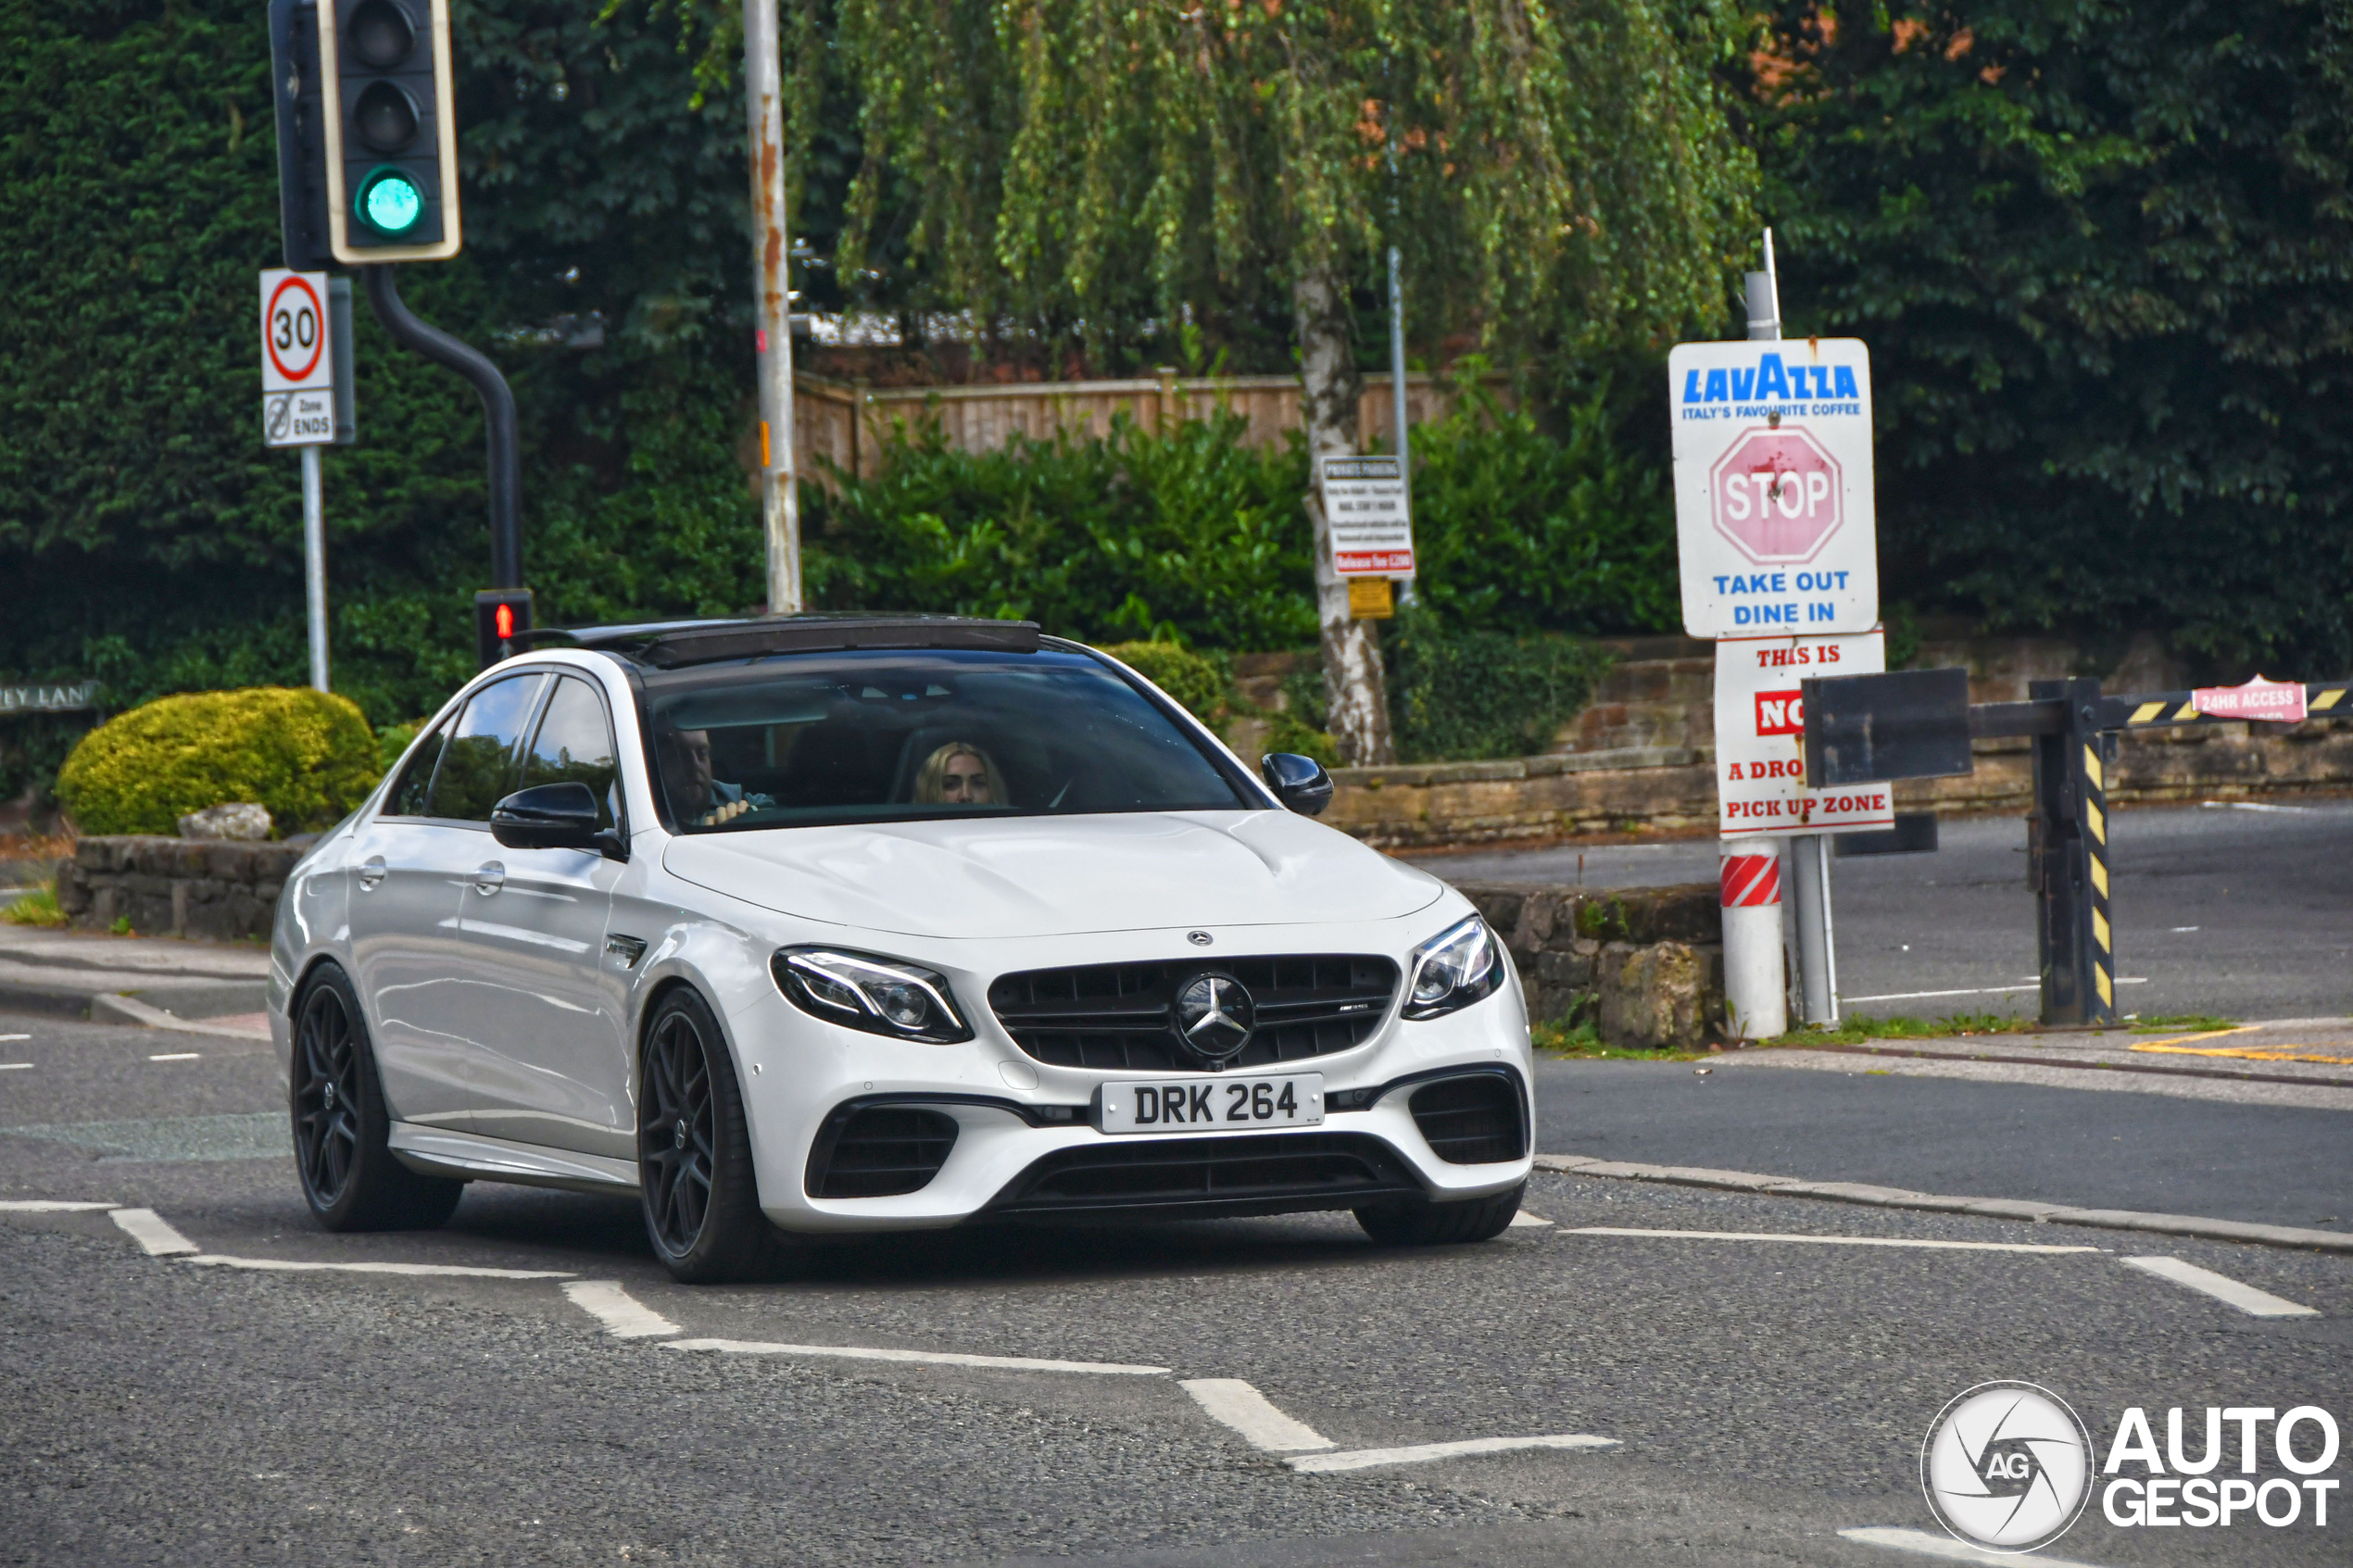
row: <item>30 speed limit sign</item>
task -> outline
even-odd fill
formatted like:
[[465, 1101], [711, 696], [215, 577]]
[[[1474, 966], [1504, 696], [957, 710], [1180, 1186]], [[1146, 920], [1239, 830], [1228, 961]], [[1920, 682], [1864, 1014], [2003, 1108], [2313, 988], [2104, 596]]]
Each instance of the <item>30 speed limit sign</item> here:
[[327, 339], [326, 274], [270, 270], [260, 274], [262, 357], [265, 392], [275, 393], [332, 387], [332, 358]]
[[265, 444], [273, 446], [331, 444], [334, 437], [333, 356], [330, 344], [326, 274], [278, 270], [260, 273], [261, 342], [264, 387], [263, 419]]

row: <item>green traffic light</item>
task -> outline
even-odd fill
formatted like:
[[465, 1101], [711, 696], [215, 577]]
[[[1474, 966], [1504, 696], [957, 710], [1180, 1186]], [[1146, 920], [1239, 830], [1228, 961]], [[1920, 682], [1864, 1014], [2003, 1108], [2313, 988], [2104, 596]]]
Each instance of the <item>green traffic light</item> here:
[[359, 218], [371, 228], [386, 236], [396, 237], [414, 229], [423, 215], [423, 200], [421, 191], [409, 176], [396, 169], [384, 168], [371, 172], [361, 183], [354, 207]]

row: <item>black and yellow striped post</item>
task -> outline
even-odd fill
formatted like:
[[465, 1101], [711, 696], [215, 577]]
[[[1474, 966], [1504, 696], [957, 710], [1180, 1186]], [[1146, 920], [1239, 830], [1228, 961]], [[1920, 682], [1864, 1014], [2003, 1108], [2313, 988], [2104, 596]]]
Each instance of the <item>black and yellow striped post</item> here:
[[2032, 682], [2029, 696], [2038, 701], [2060, 701], [2065, 722], [2033, 738], [2034, 811], [2030, 826], [2030, 880], [2038, 896], [2038, 942], [2043, 1022], [2047, 1024], [2098, 1024], [2117, 1022], [2109, 863], [2108, 796], [2118, 750], [2115, 734], [2098, 729], [2099, 682], [2090, 679]]

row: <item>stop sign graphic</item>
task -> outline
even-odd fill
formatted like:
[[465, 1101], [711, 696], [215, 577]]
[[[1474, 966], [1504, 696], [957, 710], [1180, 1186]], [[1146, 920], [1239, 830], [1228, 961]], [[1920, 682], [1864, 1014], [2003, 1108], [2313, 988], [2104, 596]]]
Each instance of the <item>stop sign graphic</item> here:
[[1711, 470], [1714, 526], [1744, 555], [1760, 565], [1809, 562], [1839, 528], [1843, 518], [1840, 464], [1814, 437], [1798, 426], [1754, 429], [1737, 439]]

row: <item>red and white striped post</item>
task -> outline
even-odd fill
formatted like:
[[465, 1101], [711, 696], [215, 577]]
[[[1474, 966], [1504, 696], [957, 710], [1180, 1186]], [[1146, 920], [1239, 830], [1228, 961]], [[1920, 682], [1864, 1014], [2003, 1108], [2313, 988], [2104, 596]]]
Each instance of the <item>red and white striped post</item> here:
[[1733, 1038], [1754, 1040], [1778, 1036], [1788, 1029], [1786, 984], [1784, 979], [1780, 841], [1766, 836], [1722, 840], [1719, 879], [1728, 1022]]

